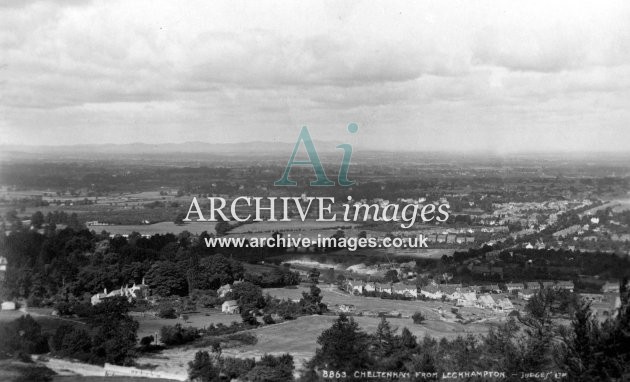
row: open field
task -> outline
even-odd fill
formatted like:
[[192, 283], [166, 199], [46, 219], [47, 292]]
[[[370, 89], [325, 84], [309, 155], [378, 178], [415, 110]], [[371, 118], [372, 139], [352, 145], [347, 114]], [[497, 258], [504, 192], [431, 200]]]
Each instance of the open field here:
[[201, 329], [209, 326], [212, 324], [218, 324], [220, 323], [229, 326], [233, 321], [241, 322], [241, 318], [240, 315], [232, 315], [221, 313], [220, 309], [209, 309], [206, 311], [195, 313], [189, 313], [186, 321], [180, 318], [174, 319], [167, 319], [146, 315], [142, 316], [134, 313], [133, 318], [139, 322], [138, 337], [140, 339], [145, 336], [153, 335], [157, 332], [164, 326], [172, 326], [176, 324], [180, 324], [183, 326], [191, 326]]
[[[332, 315], [301, 317], [292, 321], [288, 321], [278, 324], [265, 326], [248, 331], [256, 335], [258, 340], [257, 344], [233, 348], [223, 349], [223, 355], [241, 358], [256, 358], [266, 354], [278, 354], [289, 353], [294, 357], [296, 364], [296, 369], [300, 369], [306, 360], [312, 357], [317, 347], [317, 337], [325, 330], [329, 328], [337, 317]], [[388, 318], [389, 322], [400, 330], [405, 326], [415, 335], [420, 338], [428, 335], [439, 338], [445, 337], [452, 338], [461, 335], [486, 333], [490, 326], [481, 324], [465, 325], [434, 320], [428, 320], [421, 325], [414, 325], [410, 318]], [[202, 349], [191, 347], [181, 347], [173, 349], [168, 349], [156, 355], [144, 356], [138, 359], [138, 363], [156, 365], [156, 370], [180, 374], [186, 373], [186, 363], [193, 359], [195, 353]], [[371, 333], [375, 331], [380, 321], [379, 317], [354, 317], [364, 331]]]
[[[401, 312], [402, 318], [387, 318], [392, 325], [400, 330], [406, 326], [416, 337], [421, 338], [427, 335], [437, 338], [484, 334], [488, 332], [490, 327], [501, 321], [501, 317], [493, 316], [475, 308], [459, 309], [468, 316], [476, 316], [481, 321], [468, 324], [463, 324], [442, 318], [436, 310], [441, 306], [448, 313], [453, 306], [451, 303], [416, 301], [387, 300], [349, 295], [321, 284], [323, 302], [331, 307], [337, 304], [353, 304], [358, 311], [387, 312]], [[337, 319], [337, 315], [314, 315], [250, 330], [258, 339], [257, 344], [224, 349], [223, 355], [241, 358], [259, 357], [265, 354], [276, 354], [289, 353], [294, 356], [297, 369], [301, 368], [304, 362], [312, 357], [317, 347], [317, 337]], [[137, 363], [156, 365], [158, 370], [185, 374], [187, 364], [201, 348], [181, 347], [164, 351], [159, 354], [142, 356]], [[298, 287], [297, 289], [279, 288], [267, 288], [263, 292], [282, 299], [298, 299], [307, 287]], [[370, 333], [375, 332], [381, 318], [372, 316], [355, 316], [354, 318], [363, 330]], [[201, 327], [221, 319], [221, 314], [217, 315], [191, 317], [186, 325]], [[141, 324], [142, 331], [152, 325], [156, 330], [161, 323], [171, 325], [182, 320], [156, 320], [150, 324], [146, 322]], [[422, 312], [427, 319], [422, 325], [415, 325], [410, 317], [416, 311]], [[238, 316], [224, 316], [223, 319], [227, 318], [238, 319]]]

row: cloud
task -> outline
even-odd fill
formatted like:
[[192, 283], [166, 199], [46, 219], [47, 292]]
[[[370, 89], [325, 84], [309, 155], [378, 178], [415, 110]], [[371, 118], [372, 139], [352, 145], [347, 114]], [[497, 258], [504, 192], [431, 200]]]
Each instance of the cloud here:
[[[393, 147], [412, 138], [423, 147], [426, 134], [439, 140], [448, 137], [458, 147], [493, 147], [487, 142], [500, 134], [502, 142], [526, 142], [529, 148], [537, 143], [527, 138], [527, 128], [552, 139], [562, 136], [553, 126], [569, 127], [590, 140], [590, 129], [607, 129], [628, 137], [618, 130], [628, 122], [629, 113], [620, 105], [630, 94], [630, 5], [623, 1], [498, 4], [490, 1], [364, 2], [328, 2], [242, 1], [173, 3], [156, 1], [9, 2], [0, 8], [0, 85], [0, 138], [11, 142], [118, 141], [122, 135], [133, 140], [195, 141], [208, 132], [218, 141], [258, 140], [273, 134], [287, 136], [297, 126], [311, 124], [331, 133], [351, 120], [363, 121], [366, 145], [382, 145], [384, 130], [397, 131], [386, 140]], [[594, 114], [583, 119], [584, 110], [591, 110]], [[579, 147], [579, 134], [571, 147]], [[148, 128], [159, 133], [146, 134]]]

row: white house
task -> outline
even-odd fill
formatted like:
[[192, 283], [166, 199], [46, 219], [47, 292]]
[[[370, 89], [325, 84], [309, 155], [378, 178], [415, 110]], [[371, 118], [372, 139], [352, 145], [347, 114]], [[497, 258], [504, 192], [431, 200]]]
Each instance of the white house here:
[[1, 309], [2, 311], [9, 310], [14, 310], [16, 309], [16, 305], [15, 302], [11, 301], [3, 301], [1, 305]]
[[348, 293], [355, 294], [359, 295], [363, 293], [363, 286], [364, 286], [362, 281], [358, 281], [348, 280], [346, 283], [346, 289]]
[[529, 289], [518, 290], [518, 297], [524, 300], [528, 300], [532, 298], [537, 292], [533, 290]]
[[106, 287], [102, 293], [97, 293], [91, 297], [91, 304], [95, 305], [99, 303], [104, 299], [113, 297], [118, 296], [122, 296], [126, 297], [130, 302], [143, 296], [144, 292], [148, 289], [148, 285], [146, 285], [143, 278], [142, 283], [138, 285], [135, 283], [130, 287], [127, 285], [108, 293]]
[[228, 300], [223, 303], [221, 308], [223, 313], [230, 314], [238, 314], [240, 310], [238, 306], [238, 304], [236, 300]]
[[478, 297], [477, 306], [481, 308], [492, 309], [496, 304], [495, 300], [493, 298], [490, 294], [483, 294]]
[[506, 288], [508, 292], [512, 293], [513, 291], [517, 291], [525, 289], [524, 284], [522, 283], [506, 283]]
[[412, 297], [417, 298], [418, 295], [417, 291], [417, 287], [414, 285], [408, 285], [401, 283], [397, 283], [392, 285], [391, 290], [392, 290], [392, 294], [395, 294], [402, 295], [406, 297]]
[[436, 300], [441, 299], [443, 294], [442, 293], [439, 288], [435, 285], [427, 285], [429, 286], [424, 286], [420, 288], [420, 294], [427, 298]]
[[374, 283], [371, 283], [369, 282], [364, 285], [364, 291], [367, 292], [374, 292], [376, 291], [376, 287]]
[[507, 298], [504, 298], [499, 300], [495, 306], [495, 310], [498, 312], [508, 313], [514, 310], [514, 307], [511, 301]]

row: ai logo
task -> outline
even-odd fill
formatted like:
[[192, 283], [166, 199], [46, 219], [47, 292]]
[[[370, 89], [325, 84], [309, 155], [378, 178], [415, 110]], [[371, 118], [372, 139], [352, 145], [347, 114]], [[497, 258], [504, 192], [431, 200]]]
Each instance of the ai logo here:
[[[335, 186], [334, 182], [328, 179], [326, 175], [310, 135], [307, 127], [305, 125], [301, 130], [291, 156], [289, 159], [282, 178], [274, 182], [274, 186], [297, 186], [297, 182], [293, 181], [289, 179], [289, 174], [293, 166], [311, 166], [315, 172], [316, 180], [310, 182], [310, 186]], [[344, 152], [338, 175], [338, 184], [341, 186], [350, 186], [356, 183], [353, 181], [349, 181], [347, 177], [352, 153], [352, 146], [349, 144], [341, 144], [335, 147], [344, 150]], [[303, 143], [309, 158], [308, 162], [295, 160], [301, 142]], [[358, 125], [355, 123], [351, 123], [346, 127], [349, 133], [354, 134], [358, 132]]]

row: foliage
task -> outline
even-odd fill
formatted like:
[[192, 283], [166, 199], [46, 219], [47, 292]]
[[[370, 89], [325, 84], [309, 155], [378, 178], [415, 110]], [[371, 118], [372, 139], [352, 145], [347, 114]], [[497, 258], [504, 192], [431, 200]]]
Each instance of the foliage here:
[[163, 326], [160, 331], [160, 336], [161, 340], [165, 345], [169, 346], [173, 346], [182, 345], [193, 341], [197, 339], [200, 335], [199, 330], [193, 327], [184, 327], [183, 328], [181, 324], [177, 324], [173, 326]]
[[416, 312], [412, 315], [412, 319], [414, 323], [415, 324], [422, 324], [426, 319], [422, 313], [420, 312]]
[[17, 355], [18, 353], [35, 354], [47, 353], [48, 349], [47, 337], [42, 334], [41, 326], [29, 315], [24, 315], [10, 322], [4, 322], [0, 323], [0, 355], [2, 357], [9, 357]]

